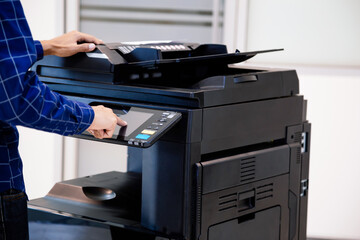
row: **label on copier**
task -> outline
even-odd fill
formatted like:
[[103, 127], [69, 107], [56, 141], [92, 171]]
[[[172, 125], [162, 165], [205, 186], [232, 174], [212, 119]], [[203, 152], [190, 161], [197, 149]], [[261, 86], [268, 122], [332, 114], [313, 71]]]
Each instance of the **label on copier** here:
[[[177, 112], [170, 111], [166, 111], [151, 109], [136, 107], [131, 107], [127, 109], [113, 109], [114, 113], [120, 117], [121, 119], [126, 121], [128, 125], [124, 127], [117, 126], [114, 132], [112, 139], [107, 139], [113, 142], [124, 145], [139, 147], [149, 147], [153, 144], [163, 135], [177, 123], [181, 118], [181, 113]], [[82, 135], [90, 135], [86, 130]]]

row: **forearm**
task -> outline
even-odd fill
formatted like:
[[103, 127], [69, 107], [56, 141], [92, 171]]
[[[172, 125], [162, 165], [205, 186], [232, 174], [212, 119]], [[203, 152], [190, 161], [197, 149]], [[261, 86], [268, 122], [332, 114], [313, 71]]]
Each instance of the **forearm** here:
[[63, 135], [69, 135], [81, 133], [90, 126], [94, 118], [94, 112], [90, 106], [77, 102], [69, 100], [63, 96], [53, 92], [44, 84], [39, 81], [34, 72], [27, 72], [24, 76], [22, 88], [13, 84], [9, 85], [3, 84], [5, 87], [5, 91], [9, 97], [8, 100], [4, 100], [0, 107], [0, 118], [1, 120], [13, 125], [20, 125], [50, 132], [54, 132]]

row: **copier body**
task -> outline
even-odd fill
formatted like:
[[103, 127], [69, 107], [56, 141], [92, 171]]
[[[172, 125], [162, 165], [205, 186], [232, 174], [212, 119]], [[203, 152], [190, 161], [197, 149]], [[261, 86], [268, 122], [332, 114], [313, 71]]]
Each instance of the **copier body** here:
[[[178, 112], [182, 114], [182, 119], [149, 148], [128, 147], [128, 173], [113, 172], [57, 183], [46, 197], [30, 201], [30, 220], [36, 222], [47, 221], [40, 216], [44, 212], [109, 226], [112, 239], [185, 239], [190, 240], [281, 239], [306, 240], [307, 199], [310, 140], [310, 125], [306, 119], [306, 102], [299, 93], [299, 82], [295, 70], [268, 69], [245, 67], [231, 67], [216, 75], [203, 79], [186, 87], [177, 87], [175, 83], [164, 86], [157, 84], [117, 84], [80, 81], [76, 79], [56, 78], [40, 74], [40, 80], [46, 83], [55, 91], [79, 101], [100, 104], [116, 109], [128, 106]], [[98, 189], [110, 189], [117, 196], [113, 199], [101, 199], [103, 192]], [[100, 140], [112, 144], [116, 144], [116, 140]], [[46, 61], [38, 64], [35, 68], [46, 65]], [[78, 137], [88, 139], [92, 137], [83, 135]], [[93, 198], [97, 193], [100, 199]]]

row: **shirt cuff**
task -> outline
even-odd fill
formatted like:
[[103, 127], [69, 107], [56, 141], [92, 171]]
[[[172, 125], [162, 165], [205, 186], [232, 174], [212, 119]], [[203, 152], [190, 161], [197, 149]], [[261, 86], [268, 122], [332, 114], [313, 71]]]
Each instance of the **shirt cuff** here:
[[76, 134], [80, 134], [89, 128], [93, 121], [95, 116], [94, 109], [93, 111], [92, 107], [87, 104], [80, 102], [76, 102], [81, 110], [82, 116], [81, 115], [81, 120], [79, 121], [79, 125], [75, 133]]
[[37, 40], [34, 40], [34, 44], [36, 48], [37, 60], [37, 61], [43, 58], [43, 48], [41, 42]]

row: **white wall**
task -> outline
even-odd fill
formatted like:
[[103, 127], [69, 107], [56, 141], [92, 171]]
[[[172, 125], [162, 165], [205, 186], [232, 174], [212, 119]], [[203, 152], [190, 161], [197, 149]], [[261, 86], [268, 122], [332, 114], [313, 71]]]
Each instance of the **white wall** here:
[[[360, 22], [360, 1], [356, 0], [299, 0], [295, 1], [279, 0], [268, 1], [260, 0], [251, 0], [249, 3], [249, 11], [247, 39], [247, 49], [255, 49], [284, 48], [286, 51], [275, 57], [278, 62], [285, 64], [320, 65], [325, 66], [360, 67], [360, 27], [357, 26]], [[273, 56], [269, 54], [257, 57], [262, 61], [274, 63]]]
[[43, 40], [44, 39], [49, 39], [57, 36], [63, 34], [64, 30], [64, 0], [21, 0], [28, 22], [34, 38], [35, 39]]
[[310, 181], [308, 217], [308, 235], [315, 237], [325, 237], [343, 239], [360, 239], [360, 193], [358, 185], [360, 181], [360, 164], [359, 160], [360, 152], [360, 94], [360, 69], [356, 71], [332, 71], [328, 73], [311, 69], [298, 69], [301, 86], [301, 92], [308, 100], [308, 118], [312, 124], [310, 167]]
[[309, 0], [297, 1], [275, 0], [271, 1], [259, 0], [227, 0], [226, 29], [233, 30], [225, 32], [226, 43], [238, 47], [242, 51], [275, 48], [285, 48], [284, 52], [274, 53], [255, 57], [246, 64], [259, 66], [293, 68], [297, 69], [300, 81], [300, 92], [308, 101], [308, 118], [312, 125], [310, 164], [310, 174], [308, 218], [308, 235], [314, 237], [320, 237], [332, 239], [360, 239], [360, 193], [358, 186], [360, 182], [360, 140], [358, 136], [360, 132], [360, 60], [360, 29], [357, 25], [360, 21], [360, 1], [354, 0], [313, 1]]
[[[38, 131], [31, 129], [19, 127], [20, 137], [20, 142], [19, 149], [24, 165], [24, 177], [28, 195], [30, 199], [44, 196], [56, 182], [60, 181], [62, 176], [62, 145], [63, 141], [61, 136]], [[63, 33], [63, 1], [57, 0], [22, 0], [23, 7], [31, 29], [34, 38], [39, 40], [52, 38]]]
[[127, 147], [119, 145], [87, 140], [80, 140], [79, 143], [78, 166], [78, 170], [77, 177], [81, 177], [90, 175], [112, 171], [127, 172]]

